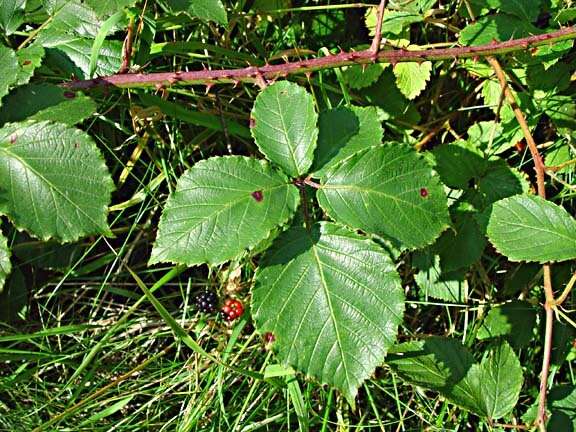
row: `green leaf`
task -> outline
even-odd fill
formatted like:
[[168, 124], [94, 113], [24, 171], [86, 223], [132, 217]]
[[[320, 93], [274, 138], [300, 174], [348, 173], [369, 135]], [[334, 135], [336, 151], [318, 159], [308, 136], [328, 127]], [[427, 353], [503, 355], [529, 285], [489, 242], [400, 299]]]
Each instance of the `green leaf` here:
[[460, 33], [459, 42], [464, 45], [477, 45], [490, 44], [493, 40], [500, 41], [505, 41], [542, 33], [539, 29], [535, 27], [528, 22], [513, 15], [503, 14], [497, 14], [480, 18], [476, 23], [466, 26]]
[[264, 89], [257, 97], [251, 115], [253, 125], [252, 134], [260, 150], [268, 159], [277, 164], [290, 176], [297, 177], [306, 173], [312, 164], [314, 151], [317, 142], [318, 130], [316, 126], [318, 116], [315, 111], [313, 98], [302, 86], [286, 81], [280, 81]]
[[16, 85], [22, 85], [28, 83], [35, 71], [41, 64], [45, 54], [44, 48], [40, 45], [35, 43], [17, 51], [16, 54], [20, 68]]
[[447, 394], [453, 386], [463, 379], [475, 361], [471, 353], [458, 341], [452, 338], [438, 337], [433, 336], [421, 340], [408, 342], [396, 345], [391, 349], [386, 361], [397, 373], [405, 379], [417, 385], [431, 389]]
[[[92, 40], [85, 38], [79, 38], [58, 46], [48, 51], [49, 58], [52, 62], [53, 67], [60, 69], [69, 74], [73, 74], [80, 79], [86, 79], [89, 75]], [[122, 42], [114, 40], [105, 40], [99, 52], [97, 66], [95, 72], [95, 76], [105, 76], [115, 74], [120, 67], [122, 59]]]
[[541, 0], [498, 0], [500, 11], [514, 15], [525, 21], [530, 22], [534, 22], [538, 17], [540, 13]]
[[479, 415], [493, 420], [498, 419], [509, 413], [517, 403], [523, 380], [520, 362], [510, 346], [506, 342], [502, 342], [490, 351], [480, 364], [472, 365], [465, 378], [452, 388], [448, 397], [457, 404], [474, 412]]
[[227, 23], [227, 16], [225, 8], [221, 0], [168, 0], [174, 10], [186, 11], [192, 15], [207, 21], [214, 21], [225, 26]]
[[33, 84], [17, 88], [7, 96], [3, 105], [0, 109], [0, 123], [21, 121], [27, 119], [40, 121], [47, 120], [73, 125], [92, 115], [97, 109], [95, 102], [83, 94], [66, 91], [60, 87], [52, 84], [44, 83], [42, 84]]
[[108, 17], [119, 11], [136, 3], [136, 0], [84, 0], [86, 4], [90, 6], [99, 17]]
[[91, 49], [88, 70], [88, 75], [87, 73], [89, 79], [93, 78], [95, 73], [98, 61], [99, 54], [105, 40], [108, 35], [119, 22], [125, 18], [125, 14], [124, 11], [119, 11], [112, 15], [103, 23], [95, 37]]
[[435, 168], [443, 182], [449, 187], [464, 190], [470, 187], [470, 181], [476, 178], [480, 178], [486, 170], [487, 162], [482, 154], [469, 144], [465, 142], [460, 141], [451, 144], [438, 146], [432, 152], [435, 163]]
[[7, 94], [10, 87], [18, 80], [19, 68], [16, 55], [14, 51], [0, 44], [0, 69], [2, 72], [0, 75], [0, 100]]
[[3, 0], [0, 4], [0, 27], [6, 35], [11, 35], [23, 23], [25, 10], [26, 0]]
[[320, 223], [313, 226], [310, 231], [300, 227], [293, 228], [282, 234], [264, 257], [256, 274], [252, 297], [253, 316], [259, 333], [271, 332], [276, 338], [275, 346], [282, 361], [311, 376], [340, 389], [352, 405], [359, 385], [373, 373], [376, 367], [382, 363], [387, 350], [393, 344], [404, 310], [404, 297], [399, 276], [392, 261], [383, 249], [371, 241], [332, 223]]
[[7, 278], [11, 271], [10, 253], [10, 249], [8, 248], [7, 239], [3, 235], [0, 230], [0, 294], [3, 290], [4, 284]]
[[440, 263], [440, 257], [432, 253], [430, 249], [419, 251], [414, 254], [412, 264], [420, 271], [414, 275], [415, 281], [420, 289], [425, 298], [430, 297], [443, 300], [449, 302], [461, 303], [466, 301], [468, 296], [468, 284], [465, 277], [465, 272], [460, 271], [456, 272], [446, 272], [442, 270]]
[[536, 261], [542, 263], [554, 261], [562, 261], [576, 258], [576, 220], [563, 208], [539, 197], [524, 195], [516, 195], [499, 201], [494, 204], [488, 227], [488, 237], [497, 249], [511, 261]]
[[212, 265], [219, 264], [237, 257], [247, 249], [251, 249], [268, 236], [274, 227], [285, 223], [294, 213], [300, 200], [297, 188], [291, 184], [286, 177], [272, 168], [267, 162], [239, 156], [215, 157], [198, 162], [179, 179], [176, 190], [169, 198], [160, 221], [157, 239], [152, 252], [150, 263], [171, 262], [192, 265], [207, 263]]
[[[423, 18], [420, 14], [408, 11], [391, 11], [387, 9], [384, 14], [382, 24], [382, 35], [394, 35], [398, 36], [402, 33], [403, 29], [407, 27], [411, 24], [423, 21]], [[367, 25], [370, 27], [375, 27], [377, 19], [376, 19], [375, 7], [367, 21]]]
[[383, 129], [375, 107], [340, 107], [335, 109], [322, 112], [319, 117], [319, 130], [318, 143], [315, 154], [312, 170], [317, 178], [323, 176], [327, 170], [358, 151], [382, 143]]
[[440, 257], [441, 268], [446, 272], [467, 268], [479, 260], [481, 257], [487, 242], [483, 231], [476, 221], [475, 217], [477, 213], [464, 208], [456, 208], [451, 211], [454, 222], [452, 228], [444, 232], [436, 242], [434, 248]]
[[547, 430], [552, 431], [572, 431], [576, 430], [576, 413], [575, 409], [576, 405], [576, 386], [563, 385], [552, 388], [549, 393], [547, 400], [548, 409], [550, 410], [551, 415], [547, 424]]
[[533, 333], [536, 323], [537, 314], [535, 309], [530, 303], [523, 301], [514, 301], [502, 305], [491, 308], [477, 333], [477, 338], [481, 340], [492, 339], [504, 337], [516, 348], [521, 348], [527, 345], [532, 341], [534, 337]]
[[405, 62], [396, 64], [393, 69], [396, 79], [396, 83], [401, 92], [410, 100], [418, 96], [425, 88], [427, 83], [430, 79], [432, 67], [432, 62], [414, 63]]
[[21, 271], [16, 266], [12, 271], [11, 275], [6, 282], [3, 290], [0, 290], [0, 322], [6, 322], [8, 323], [16, 321], [21, 313], [24, 312], [28, 302], [28, 284]]
[[24, 229], [40, 239], [54, 238], [61, 241], [71, 241], [90, 234], [110, 234], [107, 222], [107, 210], [113, 185], [102, 157], [93, 141], [86, 133], [63, 124], [44, 122], [27, 122], [6, 125], [0, 131], [0, 212], [6, 214], [19, 229]]
[[362, 65], [356, 65], [345, 67], [343, 74], [349, 87], [353, 89], [358, 89], [368, 87], [377, 81], [385, 68], [389, 66], [389, 64], [383, 63], [374, 63], [376, 64]]
[[442, 186], [428, 164], [415, 151], [404, 145], [393, 144], [364, 150], [347, 159], [323, 177], [317, 195], [320, 206], [335, 220], [354, 228], [395, 240], [411, 248], [421, 247], [433, 242], [448, 225], [447, 199]]
[[521, 367], [518, 359], [508, 344], [504, 341], [492, 349], [480, 364], [475, 363], [470, 353], [459, 343], [450, 339], [428, 338], [423, 341], [412, 342], [399, 345], [392, 349], [387, 361], [402, 377], [418, 385], [438, 391], [454, 403], [481, 416], [492, 420], [500, 418], [509, 413], [517, 403], [523, 380]]

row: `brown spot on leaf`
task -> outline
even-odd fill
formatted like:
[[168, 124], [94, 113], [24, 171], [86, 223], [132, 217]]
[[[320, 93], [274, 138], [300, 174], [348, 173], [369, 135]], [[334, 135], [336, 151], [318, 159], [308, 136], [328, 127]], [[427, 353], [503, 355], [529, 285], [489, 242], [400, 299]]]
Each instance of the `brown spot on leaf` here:
[[427, 188], [421, 188], [420, 191], [420, 195], [423, 199], [424, 198], [428, 197], [429, 193]]
[[252, 117], [250, 117], [249, 122], [249, 126], [250, 128], [254, 128], [256, 125], [256, 119]]
[[263, 201], [263, 195], [262, 191], [258, 190], [253, 192], [252, 191], [251, 196], [258, 202], [259, 202]]
[[25, 65], [30, 65], [32, 63], [31, 60], [24, 60], [22, 64]]
[[70, 99], [71, 99], [75, 98], [76, 94], [74, 92], [70, 91], [65, 91], [63, 94], [64, 97]]
[[17, 140], [17, 136], [16, 134], [12, 134], [9, 139], [10, 140], [10, 144], [15, 144]]

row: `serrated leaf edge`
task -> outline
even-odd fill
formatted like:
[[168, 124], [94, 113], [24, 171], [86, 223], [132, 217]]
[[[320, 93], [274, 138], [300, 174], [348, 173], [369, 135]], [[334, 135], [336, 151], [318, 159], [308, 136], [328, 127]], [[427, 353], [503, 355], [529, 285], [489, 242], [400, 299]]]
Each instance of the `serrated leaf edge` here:
[[[185, 265], [188, 267], [193, 267], [199, 265], [206, 264], [210, 267], [217, 267], [230, 261], [239, 259], [245, 254], [250, 252], [265, 240], [269, 239], [275, 228], [284, 227], [292, 220], [296, 213], [296, 211], [291, 215], [289, 215], [282, 221], [268, 231], [267, 235], [259, 240], [253, 245], [247, 247], [233, 257], [220, 261], [181, 262], [170, 259], [157, 260], [154, 256], [154, 250], [156, 243], [156, 238], [153, 245], [152, 253], [148, 262], [148, 266], [161, 263], [169, 263], [175, 265]], [[227, 155], [223, 156], [216, 156], [201, 160], [185, 171], [181, 176], [182, 177], [193, 168], [210, 160], [217, 159], [236, 159], [240, 158], [253, 161], [257, 161], [262, 165], [267, 165], [276, 173], [280, 175], [287, 181], [286, 185], [292, 185], [287, 175], [282, 170], [275, 167], [272, 163], [267, 160], [238, 155]], [[296, 209], [298, 209], [300, 202], [300, 195], [297, 196]], [[161, 221], [163, 220], [164, 211], [162, 214]], [[159, 223], [157, 232], [159, 231]], [[165, 203], [164, 208], [167, 207]]]

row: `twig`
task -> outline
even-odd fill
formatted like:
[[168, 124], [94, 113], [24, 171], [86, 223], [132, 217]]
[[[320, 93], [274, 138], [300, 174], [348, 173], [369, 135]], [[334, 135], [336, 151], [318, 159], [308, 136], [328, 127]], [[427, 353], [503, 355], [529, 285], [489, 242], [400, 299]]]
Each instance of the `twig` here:
[[[542, 432], [546, 432], [546, 422], [547, 418], [546, 409], [547, 383], [549, 374], [552, 345], [554, 310], [555, 301], [551, 278], [551, 269], [550, 264], [543, 264], [543, 277], [545, 296], [545, 302], [544, 307], [546, 315], [544, 349], [540, 381], [538, 415], [536, 423]], [[522, 130], [530, 151], [534, 164], [536, 174], [538, 195], [546, 200], [545, 181], [545, 165], [530, 131], [525, 118], [517, 103], [515, 98], [508, 85], [507, 79], [498, 61], [492, 57], [487, 57], [487, 60], [494, 70], [502, 88], [504, 94], [511, 107]]]
[[559, 306], [565, 301], [572, 289], [576, 283], [576, 274], [575, 272], [566, 286], [562, 293], [555, 301], [554, 307], [558, 307]]
[[378, 9], [377, 18], [375, 33], [370, 49], [374, 57], [374, 61], [376, 61], [378, 57], [378, 53], [380, 49], [382, 34], [383, 17], [386, 3], [386, 0], [381, 0], [380, 4]]
[[118, 74], [124, 74], [128, 72], [130, 68], [131, 59], [132, 55], [133, 39], [134, 19], [135, 18], [131, 17], [127, 28], [127, 32], [125, 40], [123, 46], [123, 51], [122, 62]]
[[172, 72], [145, 74], [141, 73], [133, 74], [119, 74], [87, 80], [71, 81], [61, 85], [66, 88], [72, 90], [86, 90], [98, 87], [107, 87], [111, 86], [123, 88], [167, 86], [176, 84], [185, 85], [201, 84], [205, 85], [222, 84], [237, 84], [241, 82], [260, 83], [264, 80], [270, 81], [293, 74], [302, 74], [319, 70], [336, 68], [356, 64], [360, 65], [373, 63], [374, 61], [386, 63], [415, 62], [461, 58], [473, 58], [497, 55], [520, 51], [564, 40], [576, 39], [576, 27], [572, 26], [554, 32], [501, 42], [469, 47], [443, 48], [419, 50], [408, 50], [402, 49], [377, 52], [376, 61], [371, 49], [355, 52], [343, 52], [334, 55], [285, 63], [276, 65], [252, 66], [240, 69], [216, 70], [205, 70], [185, 72]]

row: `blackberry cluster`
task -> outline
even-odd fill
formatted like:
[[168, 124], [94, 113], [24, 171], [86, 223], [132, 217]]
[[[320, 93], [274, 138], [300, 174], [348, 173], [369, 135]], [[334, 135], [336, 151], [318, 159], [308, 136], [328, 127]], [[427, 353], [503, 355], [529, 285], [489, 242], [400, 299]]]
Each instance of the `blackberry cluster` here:
[[193, 300], [196, 307], [200, 312], [207, 313], [212, 313], [216, 311], [218, 303], [218, 296], [214, 291], [210, 291], [206, 290], [199, 293], [195, 296]]

